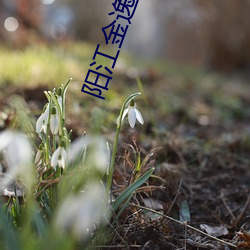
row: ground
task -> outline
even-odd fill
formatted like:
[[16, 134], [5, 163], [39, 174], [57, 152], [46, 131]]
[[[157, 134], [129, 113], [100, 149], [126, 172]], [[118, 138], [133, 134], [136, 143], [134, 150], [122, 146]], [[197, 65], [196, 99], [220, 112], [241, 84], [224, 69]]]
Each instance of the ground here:
[[[114, 78], [110, 84], [105, 100], [100, 100], [80, 92], [84, 76], [76, 65], [86, 59], [88, 55], [79, 52], [79, 44], [70, 51], [68, 45], [53, 51], [55, 58], [59, 55], [69, 63], [69, 55], [76, 79], [72, 81], [67, 94], [67, 126], [73, 130], [73, 139], [85, 132], [90, 133], [98, 131], [111, 143], [113, 142], [117, 117], [122, 103], [126, 96], [139, 90], [143, 93], [136, 101], [137, 107], [144, 116], [145, 125], [136, 124], [135, 129], [129, 128], [127, 120], [122, 127], [118, 152], [113, 190], [114, 195], [118, 195], [136, 174], [134, 161], [140, 152], [141, 161], [148, 155], [148, 160], [144, 165], [142, 172], [153, 166], [155, 171], [149, 182], [136, 193], [120, 217], [112, 232], [113, 237], [104, 249], [200, 249], [235, 249], [226, 244], [210, 238], [184, 225], [179, 224], [161, 215], [166, 215], [181, 221], [189, 220], [187, 224], [225, 241], [237, 245], [241, 241], [250, 245], [249, 239], [241, 240], [235, 232], [250, 231], [250, 94], [249, 78], [238, 73], [222, 74], [159, 62], [150, 64], [127, 57], [122, 59], [119, 68], [114, 73]], [[20, 83], [10, 78], [1, 80], [1, 110], [10, 116], [1, 123], [2, 129], [9, 126], [8, 121], [13, 115], [11, 101], [14, 93], [23, 96], [27, 102], [33, 117], [37, 117], [46, 100], [42, 91], [53, 88], [53, 80], [37, 80], [32, 83]], [[137, 84], [133, 76], [133, 71], [139, 74], [142, 84]], [[161, 214], [155, 214], [139, 206], [144, 206], [158, 211]], [[87, 45], [81, 45], [84, 51]], [[29, 82], [29, 76], [24, 80]], [[55, 87], [63, 83], [59, 82]]]

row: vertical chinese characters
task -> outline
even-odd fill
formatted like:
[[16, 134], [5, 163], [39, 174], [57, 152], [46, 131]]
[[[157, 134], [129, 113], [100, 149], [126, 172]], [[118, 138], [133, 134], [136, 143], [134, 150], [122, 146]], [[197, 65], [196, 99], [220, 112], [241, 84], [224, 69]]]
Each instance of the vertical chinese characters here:
[[[106, 44], [118, 44], [118, 50], [115, 57], [105, 54], [99, 51], [100, 44], [98, 44], [93, 57], [94, 62], [90, 63], [90, 67], [94, 66], [96, 71], [89, 69], [86, 76], [84, 83], [81, 90], [83, 92], [101, 99], [106, 99], [102, 95], [102, 90], [108, 90], [108, 84], [112, 79], [111, 75], [114, 73], [106, 66], [104, 68], [106, 74], [98, 72], [99, 69], [103, 68], [102, 64], [96, 67], [96, 60], [97, 55], [111, 59], [113, 61], [112, 65], [112, 69], [114, 69], [117, 60], [120, 52], [119, 48], [121, 48], [129, 26], [131, 24], [131, 20], [134, 15], [136, 9], [138, 4], [139, 0], [116, 0], [112, 4], [114, 8], [113, 12], [109, 13], [109, 15], [116, 15], [115, 19], [111, 23], [104, 27], [102, 29], [105, 39]], [[121, 23], [121, 20], [126, 20], [127, 22], [125, 25]]]

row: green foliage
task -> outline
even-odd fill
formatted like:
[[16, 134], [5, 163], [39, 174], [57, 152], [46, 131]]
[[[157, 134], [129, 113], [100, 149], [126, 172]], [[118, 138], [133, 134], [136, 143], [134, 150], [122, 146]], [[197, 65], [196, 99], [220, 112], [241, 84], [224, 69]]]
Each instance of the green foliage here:
[[[66, 93], [70, 80], [66, 84], [45, 93], [48, 101], [36, 123], [36, 134], [34, 130], [32, 120], [28, 119], [30, 115], [25, 104], [19, 97], [13, 97], [12, 107], [19, 111], [11, 126], [27, 134], [34, 144], [39, 143], [36, 149], [36, 155], [31, 163], [26, 162], [22, 172], [14, 171], [8, 173], [14, 182], [8, 182], [9, 185], [20, 186], [23, 192], [23, 197], [11, 197], [8, 202], [1, 205], [0, 214], [0, 243], [1, 249], [13, 250], [62, 249], [66, 250], [85, 249], [96, 244], [104, 244], [110, 236], [105, 228], [108, 221], [113, 223], [117, 220], [136, 190], [146, 182], [153, 172], [154, 167], [145, 172], [144, 167], [146, 159], [142, 161], [139, 152], [136, 156], [134, 181], [113, 201], [109, 201], [109, 196], [112, 191], [113, 175], [119, 135], [123, 113], [126, 105], [141, 93], [132, 94], [124, 101], [119, 116], [111, 161], [109, 145], [104, 139], [97, 135], [93, 136], [85, 135], [72, 142], [71, 137], [71, 132], [65, 128], [66, 112]], [[32, 150], [23, 144], [29, 138], [21, 136], [17, 137], [9, 131], [5, 131], [2, 135], [8, 142], [1, 147], [13, 148], [18, 152], [23, 146], [26, 151]], [[98, 114], [95, 118], [95, 124], [94, 132], [98, 134], [100, 123]], [[20, 168], [22, 160], [22, 154], [14, 166], [7, 166], [11, 169]], [[111, 215], [115, 211], [116, 217], [111, 221]], [[36, 178], [30, 181], [34, 170]], [[33, 168], [26, 168], [30, 163]], [[11, 155], [14, 159], [16, 155]], [[106, 184], [102, 180], [107, 180]]]
[[69, 75], [77, 79], [82, 79], [84, 76], [84, 69], [87, 67], [83, 60], [76, 55], [72, 57], [72, 53], [69, 55], [69, 49], [75, 51], [74, 47], [81, 48], [84, 52], [83, 57], [88, 58], [90, 57], [90, 51], [92, 51], [87, 44], [76, 44], [68, 47], [49, 47], [41, 45], [27, 48], [22, 50], [13, 50], [0, 46], [1, 61], [0, 62], [0, 83], [12, 83], [24, 86], [32, 86], [40, 84], [56, 84], [56, 82], [63, 82]]
[[132, 184], [121, 193], [112, 204], [112, 208], [113, 210], [117, 210], [120, 205], [129, 197], [131, 197], [131, 194], [137, 190], [143, 183], [145, 183], [152, 174], [154, 170], [154, 168], [149, 169], [144, 175], [139, 178]]

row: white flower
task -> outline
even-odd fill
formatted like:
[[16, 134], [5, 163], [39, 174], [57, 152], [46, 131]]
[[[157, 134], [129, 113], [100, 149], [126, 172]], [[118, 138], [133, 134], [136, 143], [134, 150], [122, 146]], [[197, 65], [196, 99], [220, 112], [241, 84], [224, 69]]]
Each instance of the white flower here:
[[39, 133], [43, 131], [44, 131], [45, 134], [47, 131], [47, 127], [49, 116], [49, 104], [47, 104], [46, 108], [38, 119], [36, 125], [36, 132]]
[[42, 157], [42, 153], [43, 151], [39, 149], [38, 150], [35, 157], [35, 162], [36, 164], [40, 163], [41, 157]]
[[35, 162], [38, 166], [41, 162], [41, 161], [43, 153], [43, 147], [41, 143], [37, 151], [35, 158]]
[[51, 166], [54, 168], [56, 168], [57, 164], [60, 168], [64, 169], [66, 164], [67, 157], [67, 153], [63, 146], [59, 146], [55, 151], [52, 156], [51, 161]]
[[104, 173], [108, 171], [109, 166], [110, 162], [110, 151], [107, 145], [107, 142], [100, 137], [93, 137], [91, 142], [89, 146], [88, 145], [89, 150], [89, 154], [87, 155], [87, 159], [88, 165], [93, 165], [100, 171]]
[[58, 133], [59, 129], [59, 118], [58, 113], [55, 107], [53, 107], [52, 110], [50, 118], [50, 126], [51, 132], [54, 136], [55, 135]]
[[62, 87], [61, 87], [59, 88], [58, 88], [56, 96], [57, 100], [61, 110], [62, 112]]
[[57, 100], [59, 104], [61, 110], [62, 112], [62, 96], [58, 95], [57, 98]]
[[90, 184], [78, 195], [72, 195], [67, 197], [59, 208], [56, 214], [55, 219], [55, 224], [56, 228], [65, 233], [71, 233], [77, 238], [81, 240], [85, 240], [90, 237], [96, 225], [100, 223], [104, 223], [107, 219], [109, 211], [107, 201], [104, 200], [105, 194], [103, 188], [99, 182], [95, 182]]
[[131, 100], [130, 105], [129, 107], [125, 109], [123, 114], [122, 119], [123, 120], [128, 113], [128, 120], [131, 127], [134, 128], [136, 120], [136, 119], [142, 124], [144, 124], [144, 120], [141, 113], [140, 112], [135, 106], [134, 100]]
[[22, 178], [27, 186], [31, 184], [33, 180], [32, 163], [32, 148], [30, 143], [28, 139], [25, 135], [15, 132], [9, 131], [8, 130], [0, 133], [0, 152], [2, 152], [4, 158], [8, 168], [7, 172], [4, 179], [1, 179], [1, 188], [7, 185], [11, 182], [18, 177]]
[[[106, 172], [109, 166], [110, 162], [110, 150], [108, 146], [107, 147], [107, 142], [101, 137], [87, 136], [80, 138], [76, 139], [71, 145], [69, 148], [68, 155], [68, 162], [71, 163], [73, 162], [80, 157], [82, 158], [82, 161], [86, 161], [88, 166], [93, 166], [97, 169], [102, 172]], [[88, 150], [88, 154], [86, 156], [86, 150]]]

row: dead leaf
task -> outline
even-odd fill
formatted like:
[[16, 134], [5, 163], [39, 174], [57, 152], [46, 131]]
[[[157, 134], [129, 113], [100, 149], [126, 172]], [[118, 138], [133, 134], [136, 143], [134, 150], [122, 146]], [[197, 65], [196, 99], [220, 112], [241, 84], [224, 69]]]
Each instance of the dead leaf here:
[[202, 224], [201, 223], [200, 228], [208, 234], [212, 236], [217, 237], [224, 235], [227, 235], [228, 234], [228, 230], [226, 226], [225, 225], [219, 226], [211, 226], [206, 224]]
[[[159, 201], [149, 198], [144, 198], [143, 201], [144, 205], [149, 208], [157, 211], [163, 214], [163, 206]], [[152, 221], [162, 218], [162, 216], [158, 214], [148, 211], [145, 210], [144, 212], [147, 217], [147, 219], [150, 219]]]
[[238, 247], [243, 248], [249, 248], [250, 250], [250, 232], [242, 231], [244, 232], [237, 232], [237, 234], [243, 241], [239, 243], [238, 242]]
[[144, 198], [143, 201], [145, 206], [151, 209], [156, 210], [163, 210], [163, 206], [159, 201], [149, 198]]

